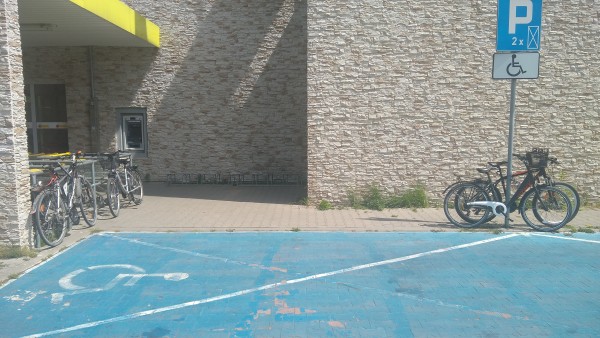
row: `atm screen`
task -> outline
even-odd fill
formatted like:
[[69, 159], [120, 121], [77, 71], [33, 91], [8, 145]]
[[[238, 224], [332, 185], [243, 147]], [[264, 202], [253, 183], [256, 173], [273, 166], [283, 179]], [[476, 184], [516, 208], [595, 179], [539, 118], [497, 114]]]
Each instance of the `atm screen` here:
[[124, 125], [125, 129], [125, 143], [127, 148], [129, 149], [144, 150], [143, 141], [143, 137], [142, 122], [140, 117], [126, 117]]

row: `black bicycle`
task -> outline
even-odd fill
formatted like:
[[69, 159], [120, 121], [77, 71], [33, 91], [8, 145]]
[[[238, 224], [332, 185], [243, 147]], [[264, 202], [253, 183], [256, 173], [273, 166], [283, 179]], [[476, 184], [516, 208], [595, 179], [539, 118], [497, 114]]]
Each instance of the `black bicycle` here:
[[91, 183], [78, 171], [79, 160], [81, 153], [71, 154], [71, 162], [67, 169], [59, 161], [47, 163], [45, 167], [50, 174], [50, 178], [47, 184], [36, 189], [38, 194], [32, 205], [32, 219], [37, 232], [45, 243], [50, 246], [55, 246], [61, 243], [65, 235], [70, 229], [72, 224], [80, 224], [80, 215], [89, 226], [95, 225], [97, 218], [97, 210], [96, 195]]
[[112, 216], [117, 217], [120, 211], [121, 205], [121, 197], [128, 200], [136, 205], [141, 204], [143, 199], [143, 185], [140, 173], [136, 165], [132, 165], [131, 156], [121, 151], [111, 153], [104, 153], [103, 156], [105, 156], [110, 164], [107, 185], [107, 203]]
[[[503, 215], [518, 210], [527, 225], [539, 231], [554, 231], [560, 228], [570, 221], [573, 208], [568, 195], [560, 189], [544, 183], [540, 183], [540, 177], [543, 177], [541, 168], [545, 168], [547, 161], [547, 152], [540, 157], [538, 152], [531, 151], [523, 159], [528, 171], [520, 174], [526, 176], [515, 191], [508, 204], [504, 204], [502, 191], [505, 196], [507, 178], [504, 174], [502, 168], [507, 162], [489, 162], [488, 167], [478, 169], [479, 172], [485, 174], [488, 178], [456, 183], [447, 188], [444, 200], [444, 212], [451, 223], [457, 226], [467, 228], [475, 227], [490, 221], [496, 216]], [[499, 174], [498, 180], [493, 180], [490, 174], [494, 171]]]

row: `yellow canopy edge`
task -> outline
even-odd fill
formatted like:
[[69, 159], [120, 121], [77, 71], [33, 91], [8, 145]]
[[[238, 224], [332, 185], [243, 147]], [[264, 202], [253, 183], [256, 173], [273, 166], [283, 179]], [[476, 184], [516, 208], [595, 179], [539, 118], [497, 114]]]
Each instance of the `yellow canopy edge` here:
[[73, 3], [117, 26], [157, 47], [160, 47], [160, 31], [159, 27], [129, 7], [125, 4], [118, 0], [68, 0]]

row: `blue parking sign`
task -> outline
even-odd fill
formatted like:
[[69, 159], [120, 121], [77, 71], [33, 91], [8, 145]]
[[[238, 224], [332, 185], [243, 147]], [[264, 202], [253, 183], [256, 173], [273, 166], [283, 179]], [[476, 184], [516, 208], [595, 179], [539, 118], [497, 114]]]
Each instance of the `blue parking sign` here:
[[497, 17], [497, 44], [496, 49], [499, 51], [540, 51], [542, 5], [542, 0], [498, 0]]

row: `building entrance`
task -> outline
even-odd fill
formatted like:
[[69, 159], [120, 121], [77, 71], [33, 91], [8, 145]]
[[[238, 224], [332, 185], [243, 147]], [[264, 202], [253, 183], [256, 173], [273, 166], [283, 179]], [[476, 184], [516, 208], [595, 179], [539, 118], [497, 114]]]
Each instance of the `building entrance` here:
[[26, 114], [28, 141], [28, 151], [31, 153], [46, 153], [65, 152], [69, 150], [68, 141], [68, 131], [66, 105], [66, 93], [64, 84], [26, 84], [25, 89]]

